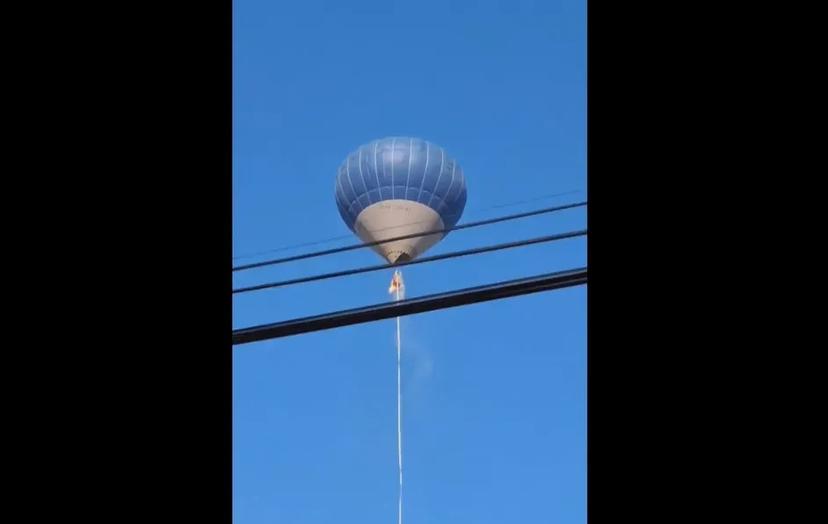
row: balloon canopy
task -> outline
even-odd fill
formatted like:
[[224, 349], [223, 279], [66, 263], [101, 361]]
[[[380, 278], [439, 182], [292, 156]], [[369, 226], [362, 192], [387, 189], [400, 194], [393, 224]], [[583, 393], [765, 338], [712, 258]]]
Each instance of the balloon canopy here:
[[[391, 238], [453, 227], [459, 221], [466, 203], [466, 185], [461, 167], [441, 147], [418, 138], [388, 137], [365, 144], [349, 155], [340, 167], [336, 179], [335, 197], [340, 214], [348, 227], [364, 242], [374, 242]], [[414, 259], [442, 239], [446, 233], [439, 233], [376, 245], [373, 249], [392, 264]]]

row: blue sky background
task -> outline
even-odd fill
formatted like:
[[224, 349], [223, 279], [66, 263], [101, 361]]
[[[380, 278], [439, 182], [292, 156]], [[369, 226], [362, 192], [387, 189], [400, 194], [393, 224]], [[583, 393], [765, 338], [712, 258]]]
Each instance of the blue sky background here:
[[[268, 254], [289, 254], [356, 241], [339, 217], [334, 200], [335, 171], [347, 154], [365, 142], [386, 136], [418, 136], [443, 146], [463, 167], [468, 186], [468, 202], [461, 222], [586, 199], [586, 22], [584, 1], [302, 1], [234, 0], [234, 257], [234, 264], [263, 259], [246, 255], [301, 243], [343, 237], [323, 245]], [[404, 523], [583, 523], [586, 518], [586, 287], [578, 287], [403, 318], [403, 409]], [[235, 524], [396, 523], [396, 362], [393, 319], [243, 346], [234, 349], [233, 503]], [[586, 265], [586, 239], [571, 240], [405, 268], [409, 297]], [[235, 328], [386, 301], [391, 270], [234, 297]], [[586, 210], [580, 209], [451, 234], [428, 253], [434, 254], [586, 227]], [[366, 250], [234, 275], [235, 286], [378, 263], [378, 255]]]

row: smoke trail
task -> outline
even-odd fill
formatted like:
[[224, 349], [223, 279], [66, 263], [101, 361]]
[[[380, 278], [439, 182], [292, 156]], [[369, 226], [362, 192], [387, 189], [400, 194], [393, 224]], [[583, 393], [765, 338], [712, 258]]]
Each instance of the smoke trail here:
[[[401, 442], [401, 385], [400, 364], [401, 360], [400, 323], [400, 316], [396, 317], [397, 337], [397, 396], [398, 418], [398, 454], [399, 476], [399, 495], [398, 524], [401, 524], [402, 520], [402, 465]], [[397, 300], [399, 300], [399, 291], [397, 291]]]
[[[397, 364], [397, 418], [398, 440], [398, 458], [399, 480], [398, 517], [398, 524], [402, 524], [402, 460], [401, 427], [401, 347], [400, 324], [400, 318], [399, 315], [396, 319]], [[395, 295], [395, 301], [399, 301], [404, 295], [404, 286], [401, 271], [395, 271], [389, 291]]]

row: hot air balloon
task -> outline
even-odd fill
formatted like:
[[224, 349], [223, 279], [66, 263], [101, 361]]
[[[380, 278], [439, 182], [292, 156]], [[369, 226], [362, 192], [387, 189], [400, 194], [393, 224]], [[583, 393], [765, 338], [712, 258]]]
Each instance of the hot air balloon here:
[[[339, 168], [336, 179], [335, 198], [340, 213], [347, 226], [365, 243], [453, 227], [461, 217], [466, 201], [466, 185], [461, 166], [439, 146], [418, 138], [390, 137], [373, 141], [360, 147], [346, 158]], [[391, 264], [413, 260], [442, 239], [446, 233], [439, 233], [371, 246], [374, 250]]]

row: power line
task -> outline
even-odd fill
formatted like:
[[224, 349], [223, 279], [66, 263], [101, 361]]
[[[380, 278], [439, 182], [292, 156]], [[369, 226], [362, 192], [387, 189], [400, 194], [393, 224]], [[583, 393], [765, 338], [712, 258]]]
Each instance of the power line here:
[[286, 257], [233, 267], [232, 272], [252, 269], [261, 267], [334, 254], [373, 246], [396, 241], [465, 229], [549, 213], [588, 205], [586, 201], [558, 206], [550, 207], [532, 211], [481, 220], [458, 225], [451, 228], [446, 228], [419, 233], [410, 234], [373, 242], [354, 244], [346, 246]]
[[495, 209], [500, 209], [508, 207], [512, 207], [523, 204], [537, 202], [543, 200], [549, 199], [551, 197], [563, 196], [564, 195], [578, 193], [583, 192], [580, 190], [572, 190], [566, 192], [549, 195], [544, 195], [532, 198], [519, 201], [511, 202], [511, 203], [489, 206], [488, 210]]
[[[301, 243], [281, 247], [233, 257], [233, 260], [237, 260], [257, 257], [262, 255], [304, 247], [314, 246], [340, 240], [352, 238], [352, 234], [347, 235], [342, 235], [321, 240]], [[474, 210], [475, 213], [496, 209], [500, 209], [514, 206], [561, 196], [583, 192], [582, 190], [572, 190], [568, 191], [543, 195], [535, 198], [502, 204], [498, 204], [479, 209]], [[392, 226], [394, 227], [380, 229], [376, 231], [396, 228], [404, 226]]]
[[[587, 230], [580, 230], [557, 234], [538, 237], [517, 241], [474, 248], [421, 258], [396, 264], [393, 267], [398, 267], [419, 264], [501, 250], [583, 236], [587, 235]], [[261, 284], [242, 288], [234, 289], [233, 294], [249, 292], [339, 277], [388, 269], [390, 266], [386, 264], [375, 265], [293, 279]]]
[[390, 303], [379, 304], [274, 323], [232, 330], [232, 344], [237, 345], [357, 324], [477, 303], [550, 290], [558, 289], [586, 284], [588, 279], [587, 268], [581, 268], [446, 292]]

